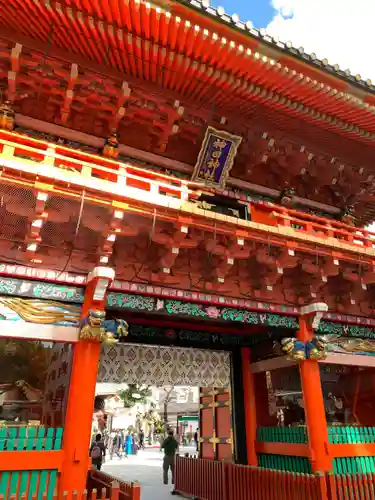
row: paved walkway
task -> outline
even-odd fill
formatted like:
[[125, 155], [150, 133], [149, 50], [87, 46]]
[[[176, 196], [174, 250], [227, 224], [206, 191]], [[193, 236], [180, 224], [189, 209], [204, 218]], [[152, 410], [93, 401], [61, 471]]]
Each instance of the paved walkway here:
[[[163, 454], [159, 450], [151, 449], [147, 449], [143, 451], [139, 451], [137, 456], [131, 456], [126, 459], [114, 459], [104, 464], [102, 470], [122, 480], [129, 481], [139, 481], [141, 485], [141, 500], [172, 500], [171, 492], [172, 486], [163, 484], [162, 479], [162, 464]], [[193, 453], [193, 448], [180, 450], [181, 454], [186, 452]]]

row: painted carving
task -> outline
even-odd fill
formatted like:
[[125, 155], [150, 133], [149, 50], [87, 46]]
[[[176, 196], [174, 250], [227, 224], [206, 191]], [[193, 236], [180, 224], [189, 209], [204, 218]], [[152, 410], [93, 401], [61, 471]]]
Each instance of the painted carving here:
[[4, 102], [6, 103], [0, 105], [0, 129], [3, 129], [11, 131], [14, 129], [15, 121], [15, 114], [13, 110], [9, 101]]
[[288, 358], [297, 361], [301, 361], [307, 359], [321, 360], [326, 358], [327, 354], [326, 343], [324, 339], [316, 337], [311, 341], [305, 343], [294, 338], [284, 338], [281, 342], [283, 351], [285, 352]]
[[110, 158], [115, 159], [117, 159], [119, 152], [119, 143], [118, 139], [117, 134], [113, 133], [111, 135], [106, 138], [105, 143], [103, 150], [103, 155]]
[[[141, 285], [134, 286], [134, 290], [152, 293], [163, 293], [168, 291], [171, 295], [184, 294], [184, 300], [177, 300], [170, 298], [160, 298], [139, 294], [110, 292], [107, 298], [107, 307], [114, 310], [119, 309], [124, 309], [154, 312], [175, 315], [198, 317], [203, 319], [264, 325], [298, 329], [298, 322], [296, 308], [281, 308], [284, 314], [279, 314], [271, 308], [270, 304], [237, 300], [239, 307], [227, 307], [228, 299], [223, 300], [223, 305], [212, 306], [217, 296], [194, 294], [171, 289], [152, 287]], [[70, 308], [62, 303], [67, 302], [79, 304], [84, 301], [84, 287], [20, 279], [8, 277], [0, 277], [0, 291], [3, 307], [8, 308], [0, 312], [4, 319], [23, 319], [27, 321], [32, 321], [32, 316], [27, 319], [17, 315], [11, 307], [11, 303], [3, 302], [10, 296], [17, 296], [16, 302], [23, 301], [27, 298], [42, 299], [34, 303], [45, 309], [50, 301], [50, 309], [66, 310], [70, 314], [74, 311], [74, 318], [67, 317], [62, 319], [58, 324], [73, 326], [79, 324], [80, 307], [75, 305]], [[321, 335], [334, 335], [348, 337], [356, 337], [366, 339], [375, 339], [375, 330], [372, 318], [358, 318], [351, 316], [326, 313], [315, 331]], [[0, 266], [0, 272], [9, 271], [16, 272], [16, 266], [4, 268]], [[211, 300], [209, 304], [198, 303], [199, 300], [206, 301]], [[245, 302], [244, 306], [252, 307], [253, 311], [240, 306]], [[186, 300], [189, 296], [197, 302]], [[354, 319], [358, 324], [348, 324]], [[84, 284], [84, 278], [80, 276], [80, 281]], [[32, 305], [30, 299], [27, 304]], [[46, 274], [45, 278], [50, 277]]]
[[76, 326], [79, 324], [80, 310], [80, 306], [59, 302], [44, 300], [7, 297], [0, 296], [0, 320], [17, 321], [23, 321], [31, 323], [44, 324], [51, 324], [63, 326]]
[[294, 188], [290, 187], [291, 188], [286, 188], [281, 192], [280, 199], [280, 204], [286, 207], [292, 207], [293, 205], [293, 200], [296, 195], [296, 191]]
[[84, 297], [84, 288], [76, 287], [44, 282], [21, 280], [13, 278], [0, 277], [0, 293], [6, 295], [11, 295], [34, 298], [55, 300], [59, 301], [68, 302], [83, 303]]
[[351, 338], [343, 336], [337, 335], [327, 335], [324, 337], [326, 342], [328, 352], [340, 354], [347, 354], [362, 355], [375, 356], [375, 340], [364, 339], [358, 338]]
[[150, 297], [138, 295], [112, 293], [107, 294], [107, 304], [109, 308], [118, 309], [129, 309], [138, 310], [153, 311], [155, 306], [156, 299], [154, 297]]
[[85, 318], [81, 322], [80, 334], [79, 335], [80, 340], [86, 340], [98, 342], [102, 342], [104, 338], [105, 334], [105, 330], [103, 326], [103, 323], [105, 319], [105, 312], [100, 310], [90, 310]]
[[100, 310], [90, 310], [85, 318], [81, 321], [81, 325], [79, 338], [82, 340], [105, 343], [110, 344], [117, 343], [119, 339], [128, 335], [128, 323], [124, 320], [105, 320], [105, 312]]
[[352, 337], [360, 338], [365, 339], [375, 339], [375, 330], [373, 327], [369, 327], [360, 325], [356, 325], [344, 324], [336, 322], [333, 322], [322, 320], [317, 331], [321, 334], [326, 335], [332, 335]]
[[112, 320], [104, 320], [103, 325], [105, 329], [107, 335], [111, 336], [111, 334], [114, 338], [119, 339], [128, 336], [129, 330], [129, 326], [127, 322], [125, 320], [121, 319], [114, 319]]
[[349, 225], [354, 225], [355, 223], [355, 217], [354, 212], [355, 214], [355, 209], [353, 205], [347, 205], [342, 211], [340, 214], [340, 218], [341, 222], [342, 222]]

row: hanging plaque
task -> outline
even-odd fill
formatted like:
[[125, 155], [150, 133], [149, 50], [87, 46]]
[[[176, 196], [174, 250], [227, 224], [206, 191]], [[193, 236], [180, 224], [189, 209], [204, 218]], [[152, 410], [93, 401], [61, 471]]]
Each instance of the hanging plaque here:
[[235, 158], [239, 146], [243, 138], [228, 133], [224, 131], [220, 131], [212, 127], [208, 127], [205, 135], [194, 171], [192, 181], [201, 182], [208, 186], [224, 188]]

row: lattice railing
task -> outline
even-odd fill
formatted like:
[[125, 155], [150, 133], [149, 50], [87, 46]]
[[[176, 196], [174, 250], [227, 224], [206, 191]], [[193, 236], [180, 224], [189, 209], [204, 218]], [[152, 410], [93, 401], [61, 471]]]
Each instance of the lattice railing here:
[[[55, 144], [51, 144], [24, 136], [0, 130], [0, 163], [7, 171], [14, 171], [29, 180], [31, 175], [47, 182], [64, 183], [77, 190], [84, 188], [102, 193], [106, 198], [127, 198], [141, 203], [181, 210], [220, 221], [227, 222], [259, 231], [265, 230], [268, 224], [253, 224], [249, 221], [217, 213], [213, 217], [211, 213], [214, 209], [201, 209], [196, 203], [204, 187], [199, 184], [135, 166], [129, 163], [124, 163]], [[344, 244], [363, 252], [375, 249], [375, 234], [363, 229], [350, 226], [337, 221], [307, 214], [273, 204], [261, 203], [279, 228], [277, 236], [286, 236], [307, 239], [306, 236], [319, 239], [327, 246], [338, 246], [337, 243]], [[237, 196], [241, 203], [251, 205], [244, 196]], [[276, 227], [273, 222], [269, 228], [270, 233]]]
[[0, 427], [0, 452], [5, 451], [34, 451], [32, 450], [42, 451], [61, 450], [62, 444], [63, 428], [27, 427], [5, 427]]

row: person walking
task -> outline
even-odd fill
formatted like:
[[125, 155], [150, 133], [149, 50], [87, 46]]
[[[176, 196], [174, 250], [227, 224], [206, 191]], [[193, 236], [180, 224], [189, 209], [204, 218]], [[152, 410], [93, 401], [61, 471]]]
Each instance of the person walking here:
[[125, 447], [126, 455], [131, 455], [133, 451], [133, 438], [131, 433], [129, 430], [127, 437], [126, 436]]
[[198, 431], [199, 433], [199, 428], [197, 428], [195, 433], [194, 434], [194, 440], [196, 451], [197, 453], [199, 450], [199, 438]]
[[114, 454], [116, 454], [120, 460], [122, 458], [121, 455], [121, 449], [123, 444], [122, 441], [120, 432], [117, 430], [116, 432], [115, 430], [115, 435], [113, 439], [112, 447], [111, 460], [112, 460]]
[[145, 449], [144, 442], [144, 436], [145, 438], [144, 432], [142, 429], [139, 434], [139, 449], [140, 449], [144, 450]]
[[172, 480], [172, 484], [174, 484], [174, 473], [175, 459], [175, 455], [179, 447], [178, 441], [174, 438], [174, 434], [172, 430], [169, 430], [167, 438], [163, 442], [161, 446], [161, 450], [164, 450], [163, 469], [163, 480], [164, 484], [168, 484], [168, 475], [169, 469], [171, 470]]
[[138, 445], [136, 437], [134, 431], [132, 434], [132, 453], [133, 455], [137, 455], [138, 451]]
[[92, 464], [99, 472], [101, 469], [103, 461], [103, 457], [105, 457], [105, 447], [101, 434], [97, 434], [90, 448], [90, 456], [92, 460]]

